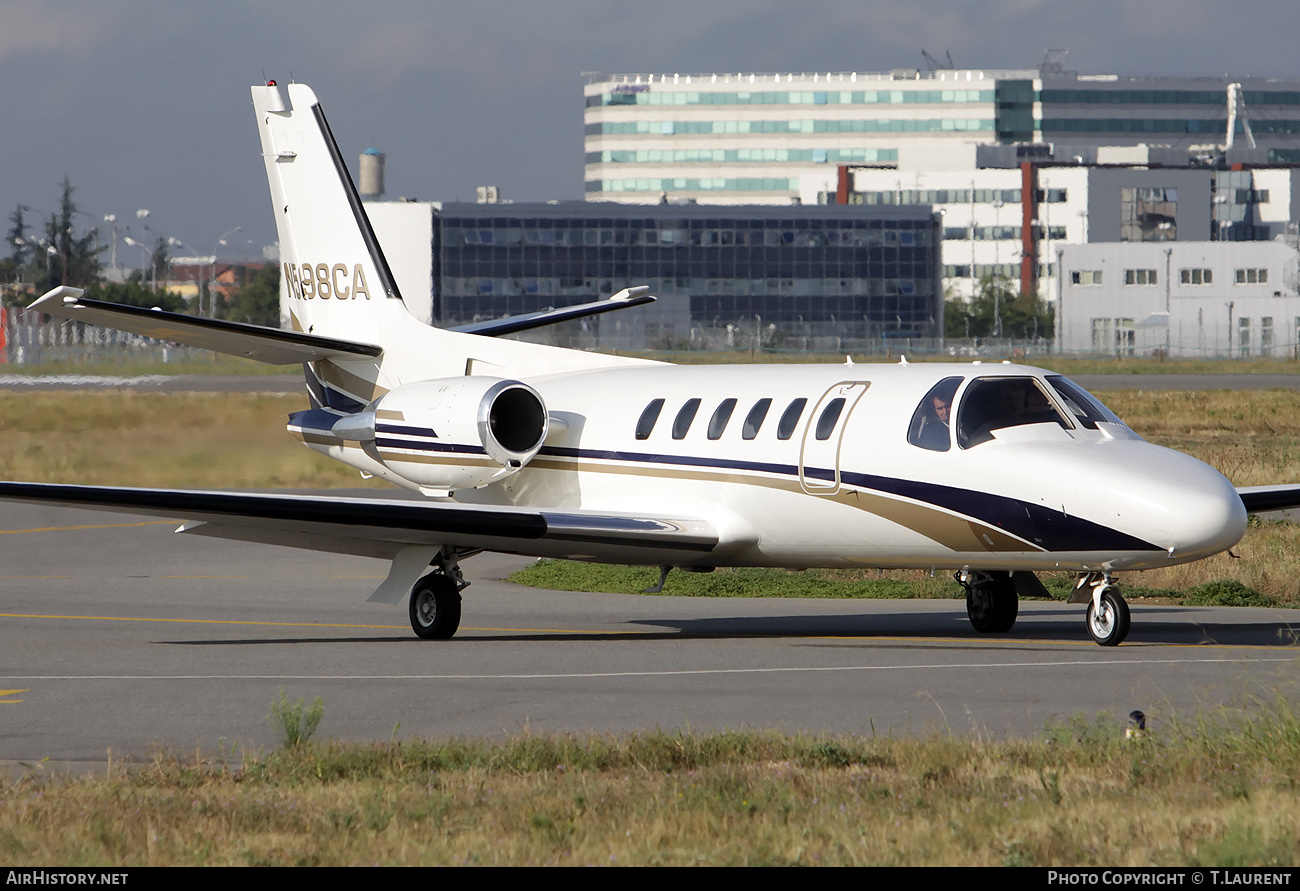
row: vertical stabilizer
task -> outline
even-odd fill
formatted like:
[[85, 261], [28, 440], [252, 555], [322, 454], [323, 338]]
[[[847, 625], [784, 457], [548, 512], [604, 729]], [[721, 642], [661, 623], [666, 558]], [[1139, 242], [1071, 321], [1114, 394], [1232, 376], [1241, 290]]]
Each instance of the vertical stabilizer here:
[[609, 356], [438, 329], [423, 324], [409, 314], [316, 95], [307, 85], [289, 84], [287, 104], [275, 82], [251, 87], [280, 246], [282, 294], [287, 298], [293, 327], [305, 333], [381, 346], [383, 355], [375, 358], [341, 358], [309, 363], [306, 373], [314, 404], [347, 412], [404, 383], [471, 374], [475, 368], [494, 367], [503, 375], [543, 374], [614, 365], [645, 364], [647, 360]]
[[317, 98], [308, 85], [290, 84], [287, 107], [277, 85], [253, 86], [252, 93], [280, 245], [282, 288], [288, 292], [295, 327], [314, 334], [354, 338], [382, 344], [384, 320], [401, 325], [396, 316], [405, 315], [401, 296]]

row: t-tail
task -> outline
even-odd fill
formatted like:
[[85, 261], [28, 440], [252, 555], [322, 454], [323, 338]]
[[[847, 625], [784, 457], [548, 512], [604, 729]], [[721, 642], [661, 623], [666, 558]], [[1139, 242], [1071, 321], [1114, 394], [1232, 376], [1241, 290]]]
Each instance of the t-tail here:
[[[339, 357], [309, 364], [306, 369], [313, 400], [348, 412], [398, 386], [423, 380], [478, 374], [517, 375], [567, 371], [636, 361], [505, 340], [473, 334], [430, 328], [410, 315], [316, 95], [306, 84], [288, 84], [288, 104], [275, 83], [251, 88], [280, 245], [282, 291], [293, 328], [309, 335], [359, 341], [379, 346], [383, 353], [374, 359]], [[610, 308], [618, 308], [617, 301], [603, 301]]]
[[253, 86], [252, 94], [280, 246], [282, 293], [288, 295], [292, 328], [306, 333], [383, 343], [387, 326], [409, 324], [399, 290], [320, 105], [310, 86], [295, 84], [287, 86], [291, 105], [287, 107], [277, 85]]

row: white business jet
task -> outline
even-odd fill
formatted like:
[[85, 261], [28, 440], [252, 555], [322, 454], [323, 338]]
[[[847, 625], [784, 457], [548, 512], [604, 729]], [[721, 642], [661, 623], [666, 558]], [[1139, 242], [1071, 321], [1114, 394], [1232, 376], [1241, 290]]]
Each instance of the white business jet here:
[[1147, 443], [1078, 385], [1043, 369], [1005, 364], [678, 366], [500, 339], [498, 335], [649, 302], [643, 287], [595, 303], [440, 331], [409, 315], [315, 95], [306, 85], [290, 84], [287, 99], [273, 82], [251, 90], [279, 236], [293, 332], [88, 301], [75, 288], [57, 288], [31, 305], [45, 313], [279, 364], [303, 363], [312, 408], [290, 415], [289, 432], [314, 450], [424, 496], [419, 500], [1, 483], [0, 498], [188, 518], [179, 532], [387, 559], [391, 569], [370, 600], [396, 604], [408, 597], [411, 626], [420, 638], [449, 639], [461, 621], [462, 559], [480, 551], [658, 566], [693, 571], [742, 566], [907, 568], [952, 571], [965, 590], [969, 620], [979, 632], [1006, 632], [1016, 620], [1018, 596], [1046, 594], [1034, 571], [1065, 570], [1079, 574], [1072, 602], [1087, 603], [1087, 631], [1101, 645], [1117, 645], [1129, 633], [1129, 612], [1113, 574], [1195, 561], [1231, 547], [1244, 534], [1247, 512], [1300, 502], [1296, 488], [1238, 491], [1217, 471], [1188, 456]]

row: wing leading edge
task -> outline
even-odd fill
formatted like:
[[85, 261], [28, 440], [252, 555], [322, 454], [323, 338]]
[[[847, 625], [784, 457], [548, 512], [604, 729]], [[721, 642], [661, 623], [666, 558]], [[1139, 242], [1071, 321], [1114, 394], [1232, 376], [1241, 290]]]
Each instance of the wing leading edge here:
[[83, 298], [81, 289], [64, 286], [49, 291], [30, 305], [29, 309], [83, 322], [233, 355], [241, 356], [274, 365], [287, 365], [326, 359], [351, 358], [376, 358], [384, 351], [378, 346], [249, 324], [196, 317], [160, 310], [128, 306]]
[[609, 559], [649, 563], [700, 560], [719, 546], [719, 535], [704, 519], [638, 516], [582, 511], [563, 511], [385, 498], [181, 490], [0, 482], [0, 499], [157, 516], [183, 517], [189, 520], [178, 531], [232, 539], [390, 559], [412, 546], [437, 550], [443, 547], [582, 559]]

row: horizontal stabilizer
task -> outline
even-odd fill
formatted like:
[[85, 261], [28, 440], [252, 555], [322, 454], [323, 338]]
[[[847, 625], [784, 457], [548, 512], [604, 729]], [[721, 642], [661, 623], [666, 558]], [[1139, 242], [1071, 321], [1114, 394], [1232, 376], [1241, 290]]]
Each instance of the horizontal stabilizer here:
[[500, 336], [550, 325], [565, 321], [648, 304], [655, 302], [656, 298], [648, 294], [649, 286], [638, 286], [625, 289], [607, 299], [588, 303], [470, 324], [448, 329], [453, 331], [488, 336]]
[[717, 531], [706, 520], [480, 505], [398, 498], [155, 489], [0, 482], [0, 500], [40, 503], [191, 520], [180, 531], [255, 542], [391, 559], [410, 545], [449, 546], [460, 549], [485, 549], [536, 556], [591, 558], [614, 556], [635, 562], [640, 548], [646, 548], [647, 562], [662, 562], [665, 551], [690, 559], [713, 551], [719, 542]]
[[188, 316], [183, 314], [85, 299], [82, 290], [65, 286], [50, 290], [27, 308], [60, 317], [195, 347], [248, 358], [274, 365], [284, 365], [338, 358], [377, 357], [384, 351], [378, 346], [243, 323]]

